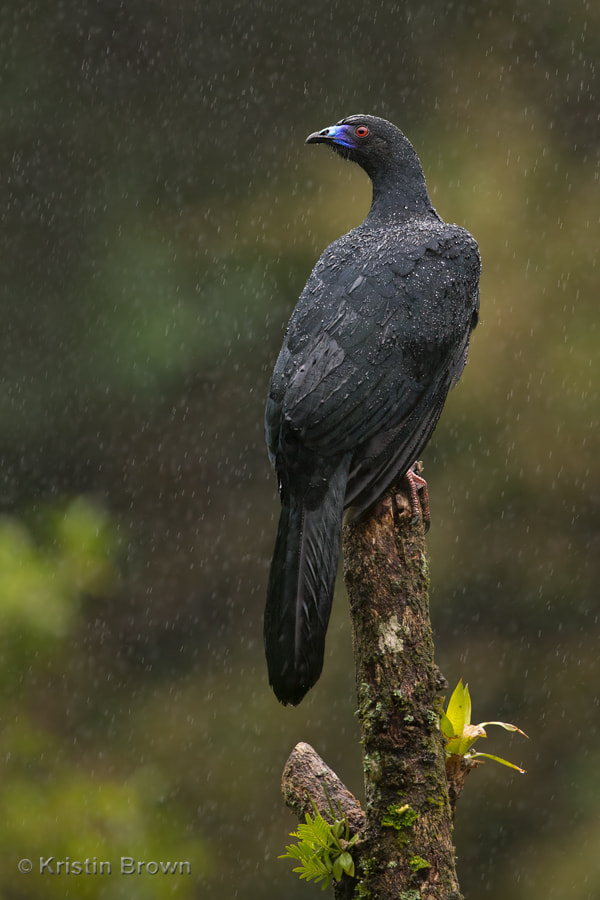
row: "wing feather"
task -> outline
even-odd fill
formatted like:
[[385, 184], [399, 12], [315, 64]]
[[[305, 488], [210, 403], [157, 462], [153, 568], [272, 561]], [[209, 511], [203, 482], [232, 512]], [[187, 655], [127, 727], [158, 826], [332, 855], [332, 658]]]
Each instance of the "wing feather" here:
[[411, 233], [411, 246], [385, 243], [374, 253], [367, 240], [355, 241], [352, 232], [333, 244], [322, 256], [296, 306], [272, 379], [266, 416], [267, 439], [273, 459], [282, 454], [292, 434], [307, 451], [321, 458], [353, 453], [355, 457], [349, 480], [347, 501], [369, 497], [415, 460], [434, 429], [450, 386], [457, 380], [464, 366], [470, 333], [477, 319], [479, 259], [476, 243], [461, 228], [440, 225], [433, 235], [430, 228], [422, 238]]

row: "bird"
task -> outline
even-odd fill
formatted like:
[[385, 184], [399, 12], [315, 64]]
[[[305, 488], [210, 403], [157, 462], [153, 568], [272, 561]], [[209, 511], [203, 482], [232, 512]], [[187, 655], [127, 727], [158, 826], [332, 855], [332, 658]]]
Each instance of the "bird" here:
[[297, 705], [320, 677], [340, 551], [344, 515], [353, 520], [367, 513], [401, 476], [409, 477], [414, 506], [417, 491], [423, 483], [414, 464], [433, 433], [448, 393], [464, 370], [471, 333], [479, 319], [480, 253], [475, 239], [462, 227], [445, 223], [432, 206], [419, 157], [404, 132], [383, 118], [358, 113], [307, 136], [306, 144], [325, 144], [343, 158], [359, 165], [372, 181], [372, 203], [364, 222], [330, 244], [319, 258], [290, 317], [270, 383], [265, 412], [265, 434], [269, 457], [277, 472], [281, 510], [269, 576], [264, 621], [264, 640], [269, 682], [282, 705]]

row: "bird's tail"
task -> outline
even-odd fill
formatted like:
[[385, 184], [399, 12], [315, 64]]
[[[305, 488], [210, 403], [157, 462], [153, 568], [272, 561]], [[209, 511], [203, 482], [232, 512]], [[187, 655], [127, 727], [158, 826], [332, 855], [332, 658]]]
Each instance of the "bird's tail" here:
[[333, 474], [329, 481], [327, 491], [317, 508], [311, 510], [292, 496], [283, 501], [268, 585], [264, 624], [264, 640], [270, 682], [277, 697], [284, 704], [298, 704], [320, 676], [323, 663], [326, 632], [330, 615], [340, 549], [344, 501], [349, 462], [345, 461]]

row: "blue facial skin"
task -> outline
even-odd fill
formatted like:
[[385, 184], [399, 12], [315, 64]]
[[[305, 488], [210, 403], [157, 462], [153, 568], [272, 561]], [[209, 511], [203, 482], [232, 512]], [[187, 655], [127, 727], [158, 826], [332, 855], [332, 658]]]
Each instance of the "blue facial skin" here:
[[349, 140], [348, 131], [350, 130], [350, 126], [342, 125], [336, 125], [324, 129], [320, 134], [330, 139], [337, 144], [352, 149], [356, 145]]

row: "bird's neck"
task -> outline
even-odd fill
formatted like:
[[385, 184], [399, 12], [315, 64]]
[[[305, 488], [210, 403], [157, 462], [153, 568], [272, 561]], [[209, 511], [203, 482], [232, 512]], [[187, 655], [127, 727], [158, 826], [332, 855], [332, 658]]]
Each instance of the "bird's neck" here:
[[412, 218], [416, 216], [436, 215], [431, 203], [427, 190], [425, 178], [418, 160], [414, 166], [391, 166], [385, 170], [370, 174], [373, 187], [373, 195], [371, 209], [368, 217], [371, 221], [380, 220], [385, 221]]

